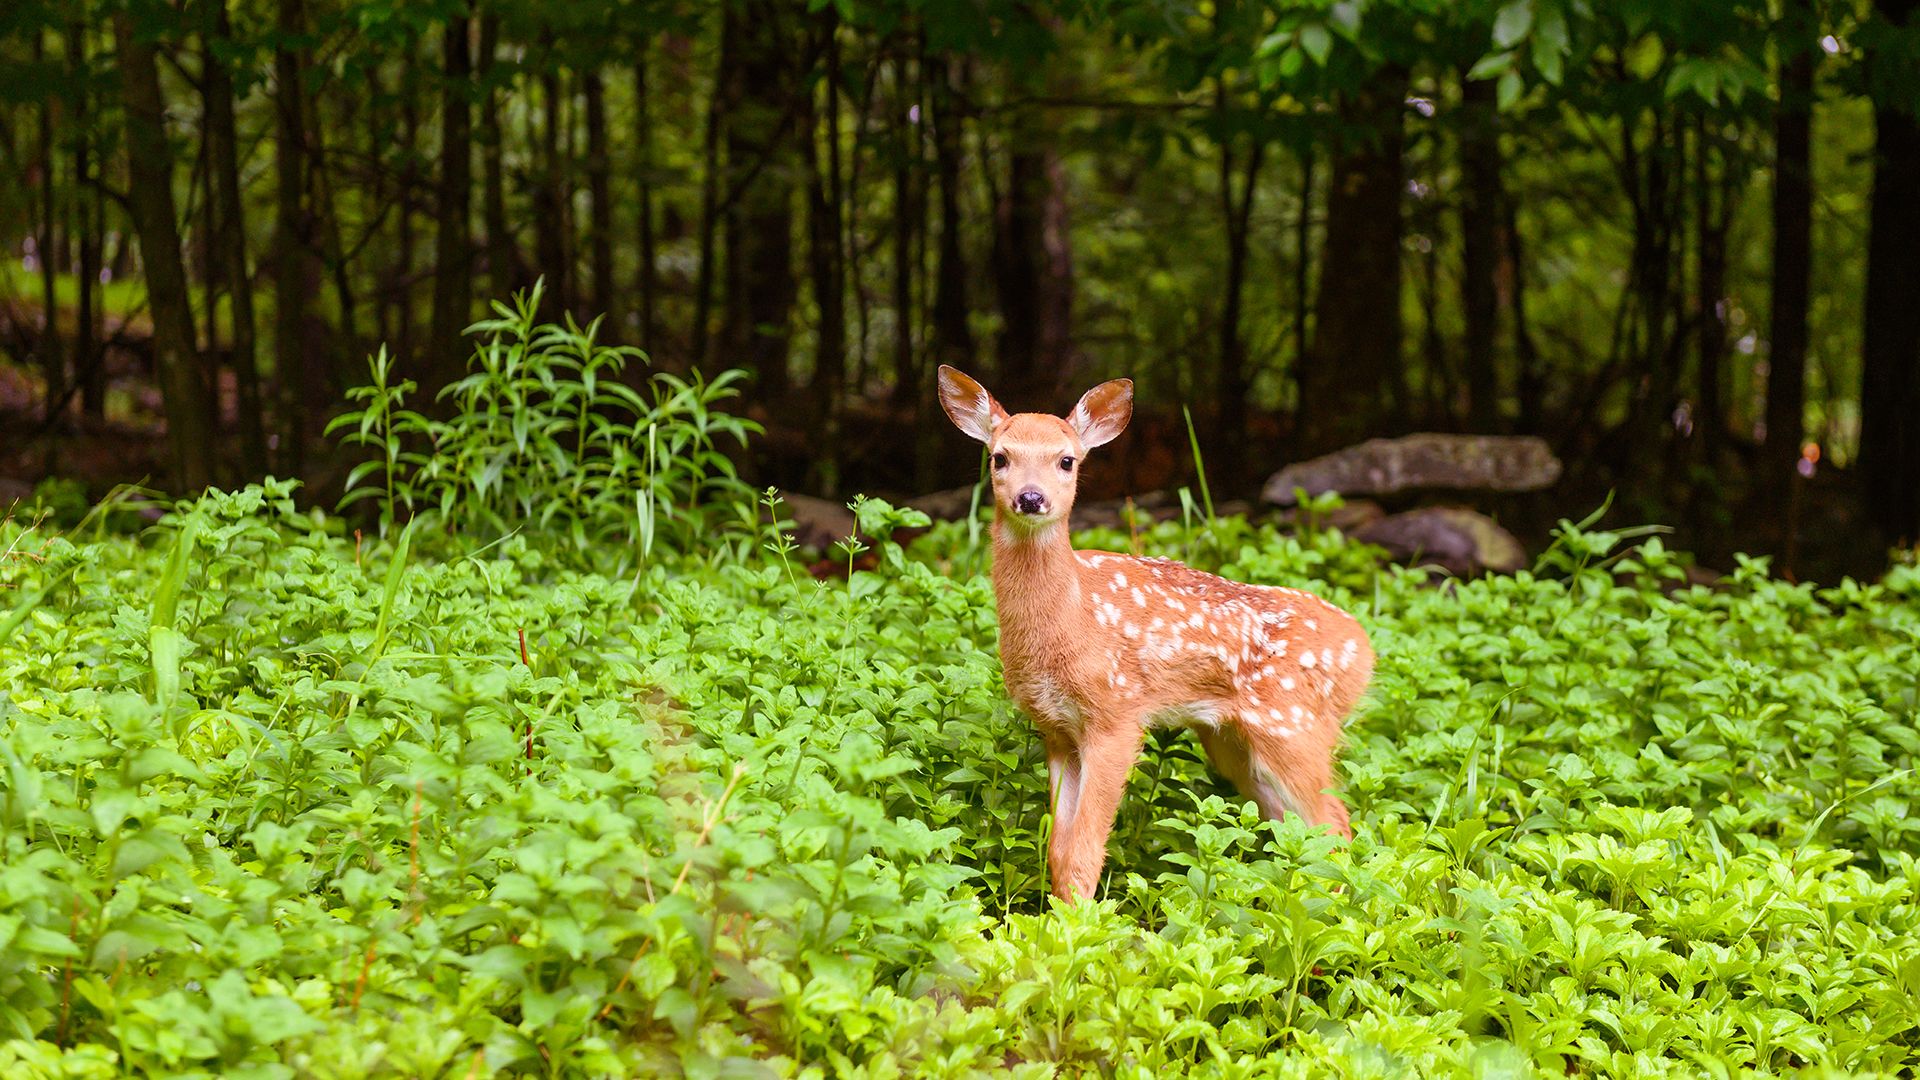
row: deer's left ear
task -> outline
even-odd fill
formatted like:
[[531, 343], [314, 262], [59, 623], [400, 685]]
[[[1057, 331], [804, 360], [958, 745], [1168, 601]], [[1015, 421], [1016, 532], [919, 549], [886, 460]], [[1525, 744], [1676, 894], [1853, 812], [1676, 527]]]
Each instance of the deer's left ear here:
[[1081, 398], [1066, 420], [1089, 449], [1108, 443], [1121, 434], [1130, 420], [1133, 402], [1133, 385], [1130, 379], [1117, 379], [1095, 386]]

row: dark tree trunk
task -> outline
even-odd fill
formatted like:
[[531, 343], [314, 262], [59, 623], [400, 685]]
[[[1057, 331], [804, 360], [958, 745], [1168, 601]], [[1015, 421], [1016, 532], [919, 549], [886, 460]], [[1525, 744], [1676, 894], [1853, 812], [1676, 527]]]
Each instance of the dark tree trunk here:
[[502, 137], [497, 90], [492, 81], [496, 59], [499, 16], [489, 4], [479, 19], [479, 40], [478, 75], [485, 89], [477, 127], [483, 173], [482, 213], [486, 236], [489, 283], [494, 299], [503, 300], [527, 286], [526, 275], [506, 212]]
[[203, 86], [209, 154], [211, 203], [216, 221], [211, 264], [229, 293], [232, 331], [231, 351], [236, 383], [241, 455], [240, 474], [248, 479], [265, 475], [272, 466], [267, 458], [264, 413], [258, 370], [252, 276], [247, 263], [246, 238], [238, 159], [233, 82], [218, 54], [219, 44], [233, 40], [226, 0], [208, 0], [203, 62]]
[[1726, 429], [1726, 411], [1723, 385], [1728, 347], [1726, 304], [1728, 262], [1727, 239], [1731, 224], [1736, 182], [1723, 157], [1718, 177], [1709, 168], [1707, 123], [1699, 121], [1696, 126], [1701, 148], [1696, 160], [1695, 190], [1698, 269], [1696, 311], [1698, 334], [1698, 384], [1700, 405], [1695, 423], [1700, 437], [1702, 460], [1710, 467], [1716, 465]]
[[1315, 188], [1316, 158], [1314, 142], [1307, 138], [1300, 147], [1301, 179], [1298, 213], [1295, 222], [1293, 284], [1294, 319], [1293, 324], [1295, 377], [1299, 379], [1306, 366], [1310, 347], [1309, 331], [1312, 302], [1310, 279], [1312, 264], [1310, 253], [1313, 196]]
[[896, 401], [909, 401], [917, 397], [921, 379], [915, 365], [915, 330], [913, 294], [915, 236], [923, 220], [919, 208], [913, 127], [906, 116], [916, 99], [908, 73], [909, 63], [907, 45], [902, 43], [894, 62], [896, 95], [892, 105], [894, 138], [893, 183], [893, 241], [892, 304], [894, 311], [893, 363]]
[[741, 20], [734, 33], [738, 47], [738, 95], [726, 125], [728, 196], [727, 302], [723, 338], [728, 363], [740, 363], [756, 373], [755, 393], [763, 399], [778, 400], [789, 389], [790, 320], [797, 290], [793, 268], [793, 199], [799, 171], [791, 132], [799, 90], [794, 74], [789, 20], [783, 3], [749, 1], [727, 9]]
[[[1229, 117], [1225, 84], [1217, 87], [1215, 106], [1222, 124], [1217, 193], [1226, 237], [1226, 276], [1221, 317], [1216, 385], [1217, 399], [1217, 424], [1212, 436], [1212, 461], [1225, 489], [1237, 490], [1245, 475], [1246, 400], [1250, 381], [1246, 369], [1245, 345], [1240, 325], [1249, 248], [1251, 212], [1255, 201], [1258, 178], [1264, 159], [1265, 142], [1257, 136], [1251, 140], [1243, 160], [1237, 163]], [[1240, 171], [1239, 192], [1235, 191], [1235, 172]]]
[[87, 66], [84, 23], [78, 20], [68, 23], [66, 45], [70, 76], [76, 80], [73, 173], [79, 236], [76, 327], [73, 361], [80, 392], [83, 416], [98, 420], [104, 416], [105, 383], [103, 358], [98, 354], [95, 295], [101, 271], [101, 232], [104, 226], [104, 201], [95, 177], [92, 159], [91, 97], [83, 76]]
[[300, 388], [308, 363], [305, 327], [308, 300], [317, 283], [311, 222], [306, 196], [308, 180], [306, 117], [302, 79], [303, 58], [293, 44], [304, 31], [303, 0], [278, 0], [276, 28], [280, 38], [275, 52], [276, 160], [276, 223], [274, 273], [274, 343], [283, 441], [280, 471], [295, 476], [303, 471], [305, 442], [310, 426]]
[[154, 327], [153, 341], [177, 484], [188, 493], [198, 493], [214, 480], [214, 426], [207, 410], [207, 383], [201, 370], [172, 194], [171, 153], [165, 128], [165, 111], [153, 47], [136, 36], [131, 15], [122, 11], [113, 16], [120, 78], [125, 103], [129, 186], [128, 203], [141, 244]]
[[[1867, 515], [1887, 539], [1912, 540], [1920, 536], [1920, 302], [1920, 154], [1920, 126], [1912, 100], [1894, 100], [1891, 92], [1875, 106], [1876, 133], [1867, 258], [1859, 462]], [[1876, 0], [1875, 11], [1894, 26], [1908, 26], [1920, 4], [1913, 0]], [[1891, 86], [1906, 86], [1897, 79], [1888, 79]]]
[[1518, 430], [1528, 434], [1542, 434], [1546, 429], [1546, 373], [1531, 332], [1526, 303], [1524, 248], [1518, 225], [1518, 209], [1516, 200], [1508, 199], [1502, 205], [1504, 271], [1508, 292], [1506, 303], [1513, 315], [1513, 341], [1516, 365], [1516, 396], [1518, 408]]
[[1495, 82], [1469, 79], [1462, 83], [1463, 105], [1459, 147], [1463, 188], [1460, 213], [1462, 248], [1462, 288], [1465, 323], [1465, 378], [1468, 394], [1468, 423], [1474, 432], [1494, 432], [1500, 427], [1498, 374], [1494, 350], [1498, 321], [1497, 250], [1503, 188]]
[[586, 170], [589, 195], [589, 253], [592, 275], [592, 286], [589, 317], [605, 315], [616, 336], [624, 337], [624, 322], [616, 308], [616, 287], [613, 277], [613, 245], [611, 179], [605, 101], [605, 84], [598, 68], [582, 73], [587, 144]]
[[469, 87], [472, 68], [469, 41], [469, 19], [464, 12], [450, 16], [443, 37], [443, 74], [439, 189], [429, 371], [422, 384], [429, 396], [461, 376], [463, 355], [461, 336], [472, 312], [472, 281], [470, 221], [471, 155]]
[[1772, 206], [1773, 255], [1766, 405], [1765, 491], [1773, 492], [1776, 507], [1783, 504], [1798, 477], [1797, 466], [1803, 435], [1812, 249], [1811, 112], [1813, 101], [1814, 27], [1806, 0], [1789, 0], [1784, 25], [1789, 28], [1781, 45], [1780, 96], [1775, 112], [1775, 159]]
[[[35, 243], [42, 288], [42, 328], [38, 344], [46, 389], [45, 408], [50, 421], [65, 400], [66, 381], [64, 351], [60, 340], [55, 271], [56, 249], [56, 147], [54, 137], [55, 95], [49, 93], [43, 98], [38, 112], [39, 232]], [[44, 35], [37, 28], [32, 32], [35, 60], [44, 58]]]
[[960, 76], [959, 61], [947, 58], [935, 83], [934, 135], [935, 168], [939, 184], [940, 232], [931, 328], [933, 351], [938, 362], [967, 369], [973, 362], [974, 343], [970, 327], [966, 260], [963, 245], [961, 154], [963, 120], [956, 83]]
[[400, 143], [405, 163], [402, 167], [397, 212], [395, 255], [389, 278], [388, 299], [397, 312], [396, 331], [397, 347], [403, 370], [423, 373], [422, 384], [430, 383], [432, 377], [424, 375], [435, 366], [431, 357], [424, 364], [416, 346], [413, 302], [415, 233], [413, 207], [421, 182], [418, 145], [419, 110], [413, 78], [403, 78]]
[[[821, 15], [819, 32], [824, 36], [827, 67], [823, 90], [824, 102], [810, 120], [804, 143], [808, 180], [809, 262], [812, 288], [819, 319], [816, 346], [816, 365], [811, 388], [815, 415], [821, 420], [828, 436], [825, 449], [831, 455], [837, 441], [830, 437], [837, 429], [837, 406], [845, 392], [846, 339], [844, 273], [840, 208], [843, 203], [840, 143], [837, 20], [831, 7]], [[823, 135], [826, 161], [820, 161]]]
[[1399, 382], [1402, 369], [1401, 193], [1404, 186], [1403, 103], [1408, 74], [1402, 69], [1382, 69], [1349, 104], [1331, 170], [1312, 353], [1301, 375], [1301, 452], [1325, 452], [1387, 432], [1404, 406]]
[[[329, 156], [326, 147], [328, 126], [321, 112], [321, 98], [315, 94], [306, 98], [311, 146], [308, 177], [308, 195], [318, 256], [331, 278], [338, 319], [337, 326], [329, 327], [312, 311], [307, 332], [310, 341], [323, 343], [324, 352], [310, 364], [309, 399], [328, 405], [339, 399], [346, 386], [362, 377], [364, 356], [357, 322], [357, 299], [347, 261]], [[344, 102], [352, 99], [347, 94], [333, 94], [327, 99]]]
[[722, 6], [720, 42], [703, 134], [699, 251], [693, 320], [690, 338], [690, 364], [701, 365], [709, 359], [717, 238], [724, 224], [720, 221], [719, 191], [721, 178], [722, 132], [728, 127], [732, 104], [738, 94], [738, 75], [732, 62], [739, 51], [737, 20], [731, 3]]
[[647, 51], [643, 43], [633, 65], [636, 153], [635, 171], [638, 190], [638, 238], [639, 260], [636, 284], [638, 303], [638, 337], [641, 348], [651, 354], [655, 348], [655, 317], [657, 278], [656, 264], [657, 260], [654, 214], [654, 151]]
[[535, 186], [535, 248], [539, 274], [546, 278], [541, 317], [557, 321], [559, 313], [573, 310], [572, 279], [564, 202], [567, 198], [560, 137], [562, 125], [562, 80], [557, 58], [551, 55], [551, 39], [541, 78], [544, 121], [541, 134], [542, 173], [540, 181]]

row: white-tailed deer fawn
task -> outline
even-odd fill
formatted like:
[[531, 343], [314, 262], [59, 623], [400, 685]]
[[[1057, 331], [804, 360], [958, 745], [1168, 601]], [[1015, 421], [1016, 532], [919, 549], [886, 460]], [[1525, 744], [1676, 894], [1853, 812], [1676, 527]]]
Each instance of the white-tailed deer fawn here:
[[1132, 381], [1114, 380], [1090, 389], [1066, 419], [1039, 413], [1008, 414], [978, 382], [944, 364], [939, 371], [942, 406], [960, 430], [989, 446], [995, 509], [992, 574], [1000, 625], [1000, 649], [1007, 689], [1039, 726], [1048, 758], [1053, 829], [1048, 859], [1054, 895], [1067, 899], [1091, 896], [1097, 887], [1117, 806], [1149, 725], [1180, 724], [1193, 728], [1216, 768], [1271, 819], [1289, 812], [1350, 837], [1347, 810], [1331, 789], [1333, 757], [1343, 720], [1365, 690], [1375, 659], [1366, 635], [1353, 617], [1306, 591], [1239, 584], [1168, 560], [1072, 549], [1068, 531], [1080, 463], [1087, 451], [1117, 438], [1132, 416]]

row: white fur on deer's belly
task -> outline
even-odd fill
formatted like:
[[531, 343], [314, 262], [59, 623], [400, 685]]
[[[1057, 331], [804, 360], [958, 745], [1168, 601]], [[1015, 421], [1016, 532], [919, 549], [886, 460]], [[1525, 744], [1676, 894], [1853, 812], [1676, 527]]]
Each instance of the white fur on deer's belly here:
[[1216, 728], [1235, 711], [1231, 706], [1217, 700], [1208, 699], [1184, 703], [1159, 710], [1149, 715], [1149, 723], [1157, 727], [1195, 727]]

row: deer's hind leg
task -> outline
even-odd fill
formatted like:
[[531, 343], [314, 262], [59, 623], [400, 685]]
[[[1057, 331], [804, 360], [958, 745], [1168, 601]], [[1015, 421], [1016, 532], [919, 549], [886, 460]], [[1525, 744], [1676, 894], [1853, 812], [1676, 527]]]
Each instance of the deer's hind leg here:
[[1329, 826], [1341, 836], [1351, 838], [1347, 809], [1337, 795], [1333, 794], [1331, 749], [1314, 745], [1310, 738], [1281, 739], [1258, 735], [1251, 741], [1237, 725], [1224, 725], [1215, 729], [1195, 729], [1215, 768], [1235, 785], [1242, 795], [1256, 803], [1265, 817], [1277, 821], [1289, 812], [1309, 823]]

